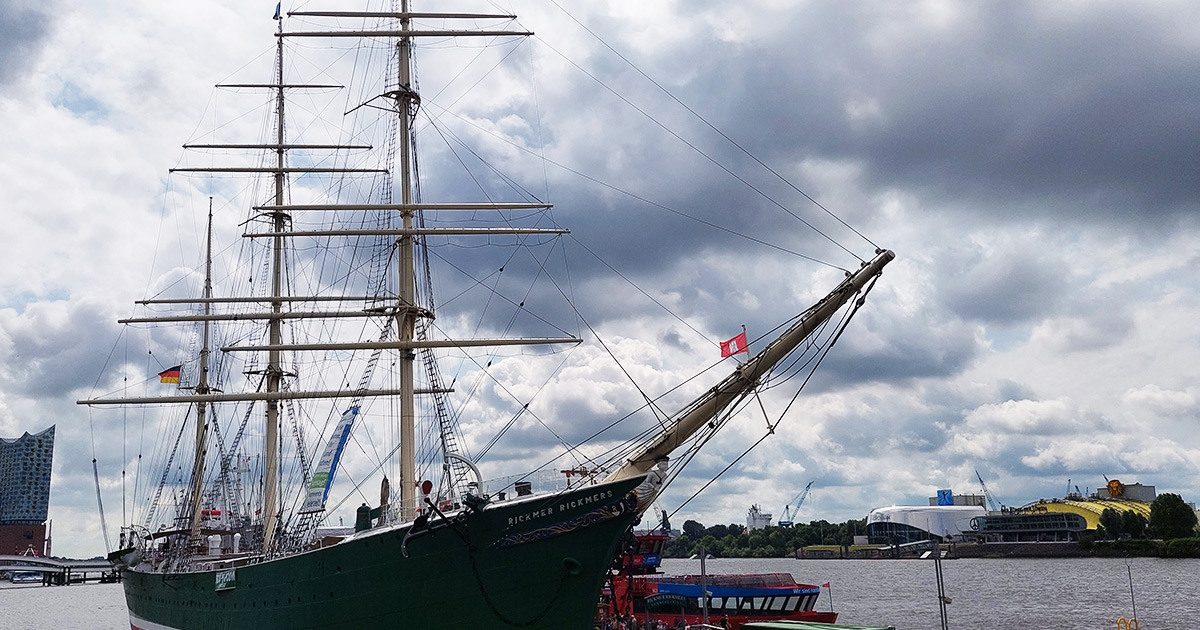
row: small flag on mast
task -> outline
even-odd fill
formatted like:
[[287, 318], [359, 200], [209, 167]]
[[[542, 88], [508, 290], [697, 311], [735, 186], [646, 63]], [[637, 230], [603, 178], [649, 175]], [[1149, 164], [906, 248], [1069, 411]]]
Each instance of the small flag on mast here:
[[276, 7], [273, 19], [277, 20], [281, 19], [281, 2], [279, 2]]
[[181, 364], [162, 371], [158, 374], [161, 383], [180, 383]]
[[720, 343], [721, 354], [722, 358], [728, 357], [740, 353], [748, 353], [746, 333], [744, 331], [732, 339]]

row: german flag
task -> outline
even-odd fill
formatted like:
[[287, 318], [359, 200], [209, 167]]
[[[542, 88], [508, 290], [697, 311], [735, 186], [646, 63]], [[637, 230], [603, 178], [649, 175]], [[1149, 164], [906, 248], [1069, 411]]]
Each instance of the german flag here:
[[161, 383], [179, 383], [180, 381], [181, 364], [162, 371], [158, 374]]

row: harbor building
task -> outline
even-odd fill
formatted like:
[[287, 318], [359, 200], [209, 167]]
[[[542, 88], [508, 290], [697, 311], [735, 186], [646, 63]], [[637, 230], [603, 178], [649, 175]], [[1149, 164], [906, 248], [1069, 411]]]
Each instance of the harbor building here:
[[1100, 525], [1100, 516], [1107, 509], [1113, 509], [1119, 512], [1133, 512], [1149, 520], [1151, 510], [1151, 505], [1157, 497], [1155, 487], [1137, 483], [1125, 485], [1114, 478], [1104, 487], [1087, 496], [1077, 492], [1067, 494], [1063, 499], [1044, 499], [1022, 506], [1021, 511], [1026, 513], [1071, 514], [1079, 516], [1086, 521], [1087, 529], [1094, 530]]
[[21, 554], [31, 549], [38, 554], [46, 553], [46, 531], [55, 430], [54, 425], [37, 434], [24, 433], [20, 438], [0, 438], [0, 554]]
[[[928, 506], [896, 506], [873, 509], [868, 516], [868, 538], [870, 544], [902, 545], [922, 541], [955, 542], [1064, 542], [1079, 540], [1081, 533], [1099, 528], [1101, 516], [1106, 509], [1135, 513], [1149, 520], [1151, 505], [1156, 497], [1155, 487], [1138, 483], [1126, 484], [1114, 479], [1088, 496], [1080, 492], [1069, 493], [1063, 498], [1041, 499], [1017, 508], [1004, 508], [984, 495], [954, 494], [948, 490], [939, 491], [937, 497], [930, 497]], [[993, 509], [986, 509], [990, 502]]]
[[1064, 512], [1040, 512], [1017, 509], [1000, 513], [992, 513], [973, 519], [971, 528], [977, 542], [1070, 542], [1079, 540], [1080, 533], [1089, 529], [1087, 520], [1079, 514]]
[[972, 519], [987, 515], [986, 508], [975, 505], [933, 505], [929, 506], [893, 506], [872, 509], [867, 518], [867, 534], [869, 545], [901, 545], [923, 541], [952, 542], [963, 540], [971, 530]]
[[1155, 487], [1136, 483], [1127, 485], [1115, 480], [1108, 480], [1107, 485], [1086, 496], [1080, 492], [1068, 493], [1064, 498], [1042, 499], [1027, 504], [1019, 508], [990, 512], [972, 522], [972, 528], [980, 542], [1055, 542], [1078, 541], [1082, 532], [1100, 527], [1100, 518], [1105, 510], [1112, 509], [1122, 513], [1131, 512], [1149, 520], [1152, 504], [1156, 497]]
[[939, 496], [929, 498], [929, 506], [944, 505], [987, 507], [985, 495], [976, 494], [952, 494], [949, 490], [939, 491]]

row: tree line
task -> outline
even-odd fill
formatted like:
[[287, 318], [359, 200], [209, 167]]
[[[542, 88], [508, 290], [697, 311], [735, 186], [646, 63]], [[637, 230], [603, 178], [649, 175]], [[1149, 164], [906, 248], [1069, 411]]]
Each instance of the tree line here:
[[[740, 524], [706, 526], [696, 520], [688, 520], [683, 524], [681, 536], [668, 542], [664, 547], [663, 557], [684, 558], [699, 554], [701, 548], [715, 557], [750, 558], [792, 557], [798, 548], [815, 545], [852, 546], [854, 536], [866, 536], [866, 518], [836, 523], [820, 520], [788, 527], [770, 526], [752, 532]], [[1167, 493], [1158, 496], [1151, 506], [1149, 519], [1131, 511], [1121, 511], [1109, 508], [1102, 513], [1095, 537], [1100, 539], [1151, 538], [1166, 540], [1196, 537], [1197, 515], [1178, 494]]]
[[791, 557], [797, 548], [814, 545], [852, 545], [854, 536], [865, 536], [867, 531], [865, 518], [837, 523], [820, 520], [788, 527], [770, 526], [749, 532], [745, 526], [737, 524], [706, 526], [696, 520], [688, 520], [683, 524], [681, 536], [668, 542], [664, 548], [663, 557], [684, 558], [700, 553], [700, 546], [704, 547], [705, 552], [717, 557], [736, 558]]
[[1098, 539], [1152, 538], [1166, 540], [1194, 537], [1197, 520], [1196, 513], [1183, 500], [1179, 494], [1166, 493], [1158, 496], [1151, 505], [1149, 520], [1138, 513], [1107, 508], [1101, 513], [1096, 534]]

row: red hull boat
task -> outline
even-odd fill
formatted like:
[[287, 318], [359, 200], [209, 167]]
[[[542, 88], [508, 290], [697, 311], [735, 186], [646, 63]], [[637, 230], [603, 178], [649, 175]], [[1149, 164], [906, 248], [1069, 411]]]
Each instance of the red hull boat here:
[[736, 630], [747, 622], [787, 620], [830, 623], [836, 622], [837, 612], [813, 610], [821, 591], [819, 586], [798, 583], [789, 573], [667, 576], [658, 572], [662, 547], [669, 538], [665, 534], [637, 534], [635, 544], [621, 556], [620, 568], [614, 572], [606, 589], [600, 617], [603, 622], [613, 618], [636, 619], [639, 627], [652, 628], [660, 621], [670, 628], [703, 623], [705, 614], [704, 604], [707, 604], [707, 621], [710, 625]]

